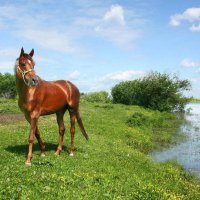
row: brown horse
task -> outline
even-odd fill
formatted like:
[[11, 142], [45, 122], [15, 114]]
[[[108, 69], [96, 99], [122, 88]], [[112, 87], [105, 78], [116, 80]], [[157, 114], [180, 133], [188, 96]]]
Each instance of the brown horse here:
[[62, 150], [62, 146], [65, 129], [63, 117], [67, 109], [69, 111], [71, 124], [70, 133], [71, 131], [71, 137], [70, 156], [74, 156], [74, 144], [75, 124], [76, 118], [79, 125], [81, 131], [88, 141], [88, 136], [85, 130], [80, 116], [79, 109], [79, 105], [80, 93], [78, 89], [75, 85], [68, 81], [62, 80], [53, 81], [51, 82], [40, 79], [36, 74], [34, 68], [35, 64], [33, 58], [34, 53], [34, 49], [28, 54], [24, 52], [23, 47], [19, 57], [16, 61], [15, 67], [16, 75], [16, 83], [19, 97], [18, 104], [20, 108], [23, 112], [27, 121], [30, 123], [29, 148], [27, 159], [25, 163], [27, 165], [31, 165], [33, 142], [34, 144], [34, 138], [36, 135], [41, 151], [41, 156], [45, 156], [44, 151], [45, 151], [45, 147], [40, 136], [38, 128], [38, 120], [40, 116], [51, 114], [55, 113], [57, 117], [57, 121], [59, 128], [59, 142], [57, 150], [55, 155], [59, 155]]

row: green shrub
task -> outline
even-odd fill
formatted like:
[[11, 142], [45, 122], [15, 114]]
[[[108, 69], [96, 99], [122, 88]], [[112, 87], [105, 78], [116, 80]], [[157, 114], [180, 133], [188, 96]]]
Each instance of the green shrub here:
[[113, 87], [111, 92], [114, 103], [120, 103], [128, 105], [138, 105], [155, 110], [164, 111], [183, 110], [185, 105], [191, 100], [183, 96], [184, 91], [190, 90], [191, 86], [190, 82], [187, 80], [181, 80], [175, 75], [171, 76], [165, 73], [163, 74], [156, 72], [152, 72], [143, 78], [131, 81], [122, 82], [118, 84]]
[[107, 103], [111, 102], [111, 100], [109, 96], [108, 92], [104, 91], [99, 91], [101, 92], [93, 92], [85, 94], [84, 94], [80, 97], [84, 100], [89, 101], [87, 102], [91, 102], [95, 103], [93, 102], [103, 103]]
[[9, 98], [15, 98], [17, 94], [16, 83], [16, 81], [15, 76], [8, 73], [2, 74], [0, 72], [0, 97]]
[[137, 112], [135, 112], [127, 121], [127, 122], [130, 127], [137, 126], [146, 126], [150, 124], [150, 122], [149, 117], [144, 115], [144, 114]]
[[138, 88], [139, 88], [140, 81], [139, 80], [136, 80], [132, 81], [128, 81], [122, 82], [118, 84], [114, 87], [113, 87], [111, 92], [114, 104], [115, 103], [121, 103], [127, 105], [139, 105], [138, 98], [135, 98], [138, 96], [139, 92]]

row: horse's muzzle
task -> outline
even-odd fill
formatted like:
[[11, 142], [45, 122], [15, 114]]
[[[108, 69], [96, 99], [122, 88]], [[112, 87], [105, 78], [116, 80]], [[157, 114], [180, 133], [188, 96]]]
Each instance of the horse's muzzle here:
[[39, 80], [38, 76], [33, 76], [35, 77], [31, 77], [27, 79], [28, 85], [28, 86], [33, 87], [38, 85], [39, 84]]

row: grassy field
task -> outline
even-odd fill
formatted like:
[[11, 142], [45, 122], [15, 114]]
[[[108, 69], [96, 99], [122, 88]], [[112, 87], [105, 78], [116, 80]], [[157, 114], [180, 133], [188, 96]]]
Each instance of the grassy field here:
[[[175, 162], [171, 162], [160, 164], [153, 161], [148, 155], [152, 151], [173, 142], [174, 134], [177, 130], [177, 122], [174, 116], [170, 114], [147, 110], [139, 107], [132, 106], [105, 104], [98, 104], [81, 102], [81, 112], [84, 124], [89, 136], [90, 140], [87, 142], [82, 135], [77, 125], [75, 140], [75, 157], [69, 157], [69, 118], [67, 112], [65, 118], [65, 122], [67, 129], [64, 140], [64, 149], [60, 156], [56, 157], [54, 154], [57, 147], [58, 137], [58, 130], [54, 115], [41, 118], [39, 122], [39, 126], [42, 138], [46, 146], [46, 158], [41, 158], [38, 144], [35, 141], [32, 166], [28, 167], [24, 164], [28, 148], [28, 141], [29, 125], [21, 118], [12, 122], [9, 120], [0, 121], [0, 199], [34, 199], [100, 199], [153, 199], [157, 200], [168, 199], [200, 199], [200, 187], [195, 179], [191, 175], [186, 172]], [[4, 118], [9, 113], [19, 113], [15, 99], [11, 101], [0, 99], [0, 113], [4, 113]]]

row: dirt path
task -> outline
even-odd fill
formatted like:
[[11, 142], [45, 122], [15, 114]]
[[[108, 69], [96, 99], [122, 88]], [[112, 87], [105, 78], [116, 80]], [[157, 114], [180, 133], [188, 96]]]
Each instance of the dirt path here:
[[0, 124], [2, 124], [14, 122], [21, 121], [25, 120], [24, 115], [22, 113], [18, 113], [16, 114], [0, 114]]

